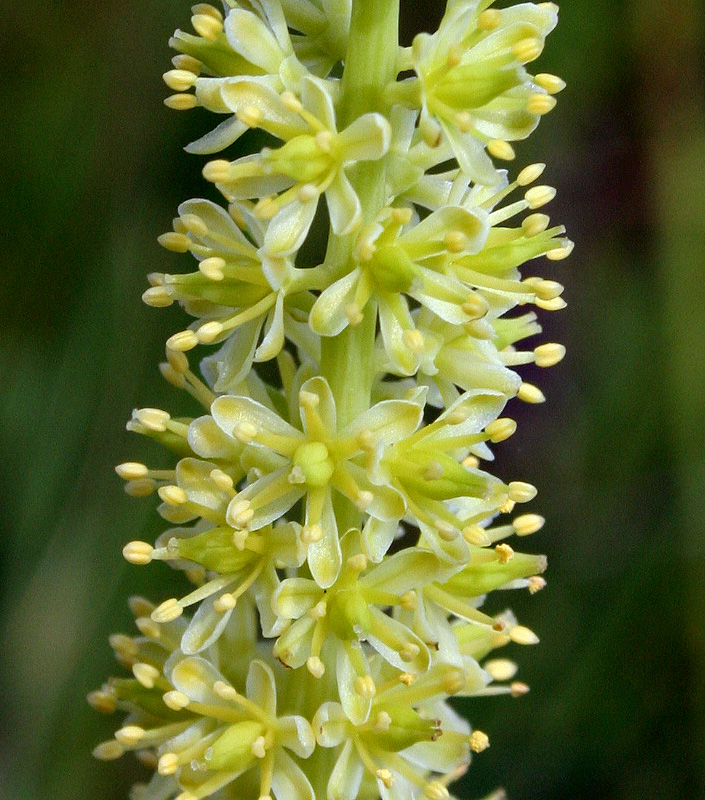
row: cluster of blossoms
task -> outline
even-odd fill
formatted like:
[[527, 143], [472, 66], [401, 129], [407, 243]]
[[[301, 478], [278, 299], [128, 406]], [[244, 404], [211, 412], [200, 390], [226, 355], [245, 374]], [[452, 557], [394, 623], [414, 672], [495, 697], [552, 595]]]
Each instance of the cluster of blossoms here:
[[[159, 512], [168, 526], [155, 542], [130, 541], [123, 554], [133, 565], [162, 560], [183, 571], [192, 588], [155, 606], [142, 598], [130, 601], [139, 635], [111, 637], [117, 658], [132, 676], [113, 679], [88, 697], [99, 711], [128, 713], [113, 739], [97, 746], [95, 756], [111, 760], [132, 749], [154, 774], [133, 790], [134, 800], [356, 800], [448, 800], [448, 787], [489, 743], [450, 707], [449, 697], [526, 693], [514, 662], [495, 653], [501, 646], [534, 644], [539, 640], [508, 611], [492, 616], [480, 608], [493, 589], [542, 589], [545, 557], [516, 552], [506, 539], [536, 533], [544, 522], [537, 513], [514, 514], [514, 506], [534, 499], [535, 487], [521, 481], [504, 482], [483, 468], [517, 424], [501, 414], [508, 401], [543, 402], [543, 393], [512, 369], [523, 364], [554, 366], [565, 352], [559, 344], [520, 345], [541, 330], [530, 304], [546, 311], [562, 309], [561, 284], [518, 271], [529, 260], [566, 258], [572, 245], [541, 210], [554, 196], [553, 188], [536, 184], [544, 165], [525, 166], [512, 180], [494, 162], [515, 158], [511, 142], [526, 137], [555, 102], [561, 79], [527, 71], [557, 20], [557, 7], [548, 1], [492, 10], [490, 0], [450, 0], [437, 33], [418, 35], [409, 49], [398, 46], [396, 0], [225, 0], [222, 11], [204, 3], [193, 7], [193, 34], [175, 31], [173, 68], [164, 75], [173, 109], [204, 107], [224, 120], [186, 149], [210, 156], [259, 135], [268, 145], [249, 155], [207, 161], [202, 172], [225, 199], [222, 204], [199, 198], [183, 203], [162, 246], [197, 260], [195, 272], [150, 275], [145, 303], [160, 308], [178, 302], [194, 321], [168, 339], [162, 375], [202, 405], [201, 416], [180, 419], [154, 407], [136, 410], [127, 427], [164, 445], [166, 467], [127, 462], [116, 468], [131, 496], [159, 495]], [[317, 214], [331, 229], [322, 264], [304, 246]], [[187, 352], [214, 345], [192, 372]]]

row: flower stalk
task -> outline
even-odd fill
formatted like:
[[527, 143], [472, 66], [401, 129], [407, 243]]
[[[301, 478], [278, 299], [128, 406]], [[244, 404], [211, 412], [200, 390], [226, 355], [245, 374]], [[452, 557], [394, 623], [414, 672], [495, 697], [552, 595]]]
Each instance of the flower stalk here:
[[[128, 713], [114, 738], [97, 746], [95, 756], [111, 760], [132, 749], [155, 773], [133, 793], [144, 800], [267, 800], [448, 799], [451, 785], [490, 741], [451, 708], [448, 698], [525, 693], [513, 659], [495, 657], [497, 648], [536, 644], [539, 638], [508, 611], [493, 616], [480, 609], [488, 592], [544, 588], [545, 557], [517, 552], [507, 539], [538, 532], [544, 518], [513, 509], [535, 498], [536, 488], [520, 480], [504, 481], [487, 470], [494, 447], [515, 434], [516, 422], [502, 413], [509, 402], [543, 403], [541, 388], [524, 382], [514, 368], [529, 363], [548, 368], [562, 359], [564, 348], [551, 342], [520, 349], [542, 330], [529, 304], [547, 312], [564, 308], [560, 283], [519, 271], [536, 258], [562, 261], [573, 246], [541, 210], [556, 192], [536, 183], [544, 165], [527, 166], [512, 179], [494, 161], [514, 159], [513, 141], [526, 137], [554, 103], [561, 79], [526, 72], [557, 19], [554, 3], [525, 4], [497, 11], [488, 0], [450, 0], [437, 33], [418, 35], [410, 49], [398, 46], [398, 0], [225, 0], [222, 11], [206, 3], [193, 6], [193, 34], [176, 31], [167, 105], [183, 111], [200, 105], [225, 119], [186, 149], [211, 157], [202, 172], [221, 194], [225, 204], [195, 198], [180, 205], [172, 231], [159, 237], [164, 248], [196, 258], [196, 272], [150, 275], [144, 302], [158, 308], [177, 302], [195, 321], [168, 339], [162, 375], [201, 407], [192, 417], [175, 419], [162, 409], [136, 409], [127, 427], [164, 445], [164, 463], [154, 467], [127, 461], [116, 469], [132, 497], [158, 496], [166, 528], [155, 542], [128, 541], [122, 553], [135, 566], [165, 560], [192, 583], [178, 598], [130, 601], [139, 635], [110, 638], [118, 660], [132, 676], [112, 679], [88, 698], [98, 711]], [[303, 248], [315, 215], [328, 215], [329, 235], [323, 263], [307, 263]], [[254, 128], [270, 135], [271, 145], [230, 162], [226, 148]], [[198, 373], [188, 356], [206, 347]]]

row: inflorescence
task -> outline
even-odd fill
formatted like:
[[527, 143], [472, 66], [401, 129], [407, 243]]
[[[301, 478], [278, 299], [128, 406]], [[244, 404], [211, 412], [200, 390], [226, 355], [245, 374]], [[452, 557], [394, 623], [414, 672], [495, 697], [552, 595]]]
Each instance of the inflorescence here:
[[[493, 616], [480, 609], [486, 594], [497, 589], [543, 589], [545, 557], [516, 552], [508, 540], [538, 532], [544, 518], [514, 508], [535, 498], [535, 487], [519, 480], [503, 481], [486, 470], [494, 446], [514, 434], [517, 422], [501, 415], [509, 400], [543, 403], [543, 392], [514, 371], [523, 364], [553, 367], [566, 352], [559, 343], [523, 344], [541, 331], [535, 312], [562, 309], [561, 284], [519, 271], [533, 259], [563, 260], [573, 245], [543, 211], [556, 191], [538, 182], [545, 165], [523, 167], [512, 179], [494, 163], [515, 159], [513, 142], [529, 136], [565, 84], [554, 75], [528, 73], [558, 17], [551, 1], [491, 9], [492, 0], [450, 0], [437, 32], [417, 35], [410, 48], [398, 46], [396, 0], [225, 0], [222, 11], [206, 3], [193, 6], [193, 33], [175, 31], [167, 106], [181, 110], [201, 107], [221, 116], [219, 124], [186, 149], [211, 157], [202, 172], [225, 199], [184, 201], [161, 245], [196, 258], [195, 271], [152, 275], [142, 299], [153, 308], [178, 303], [194, 321], [168, 338], [162, 375], [203, 407], [201, 415], [179, 419], [155, 407], [135, 410], [127, 428], [163, 444], [165, 466], [124, 463], [116, 468], [132, 497], [156, 496], [167, 527], [154, 543], [130, 541], [122, 552], [132, 565], [163, 561], [185, 573], [191, 587], [155, 605], [138, 597], [129, 601], [139, 634], [111, 636], [111, 646], [129, 676], [112, 679], [88, 698], [97, 711], [127, 713], [123, 725], [93, 753], [108, 760], [133, 750], [154, 776], [133, 789], [134, 800], [376, 800], [448, 800], [449, 788], [490, 741], [451, 708], [448, 698], [527, 693], [513, 661], [494, 653], [505, 645], [534, 645], [539, 638], [508, 611]], [[305, 254], [314, 217], [329, 220], [329, 243], [320, 264]], [[221, 153], [241, 139], [268, 145], [231, 161]], [[209, 349], [194, 372], [188, 355], [201, 345]]]

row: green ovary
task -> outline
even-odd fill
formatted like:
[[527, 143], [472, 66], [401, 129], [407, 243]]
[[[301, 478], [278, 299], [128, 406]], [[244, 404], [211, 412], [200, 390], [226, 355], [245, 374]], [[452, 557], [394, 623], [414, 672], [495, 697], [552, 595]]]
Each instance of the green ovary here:
[[320, 488], [327, 486], [333, 474], [335, 467], [327, 448], [322, 442], [308, 442], [299, 446], [294, 454], [293, 465], [299, 469], [309, 487]]
[[306, 184], [320, 182], [333, 166], [333, 160], [331, 156], [320, 149], [314, 137], [305, 133], [290, 140], [280, 148], [271, 152], [266, 159], [268, 165], [272, 168], [273, 172], [289, 177], [298, 183]]
[[369, 263], [370, 273], [375, 284], [384, 291], [403, 293], [408, 291], [416, 275], [417, 271], [413, 263], [407, 254], [401, 247], [393, 245], [384, 245], [377, 250]]

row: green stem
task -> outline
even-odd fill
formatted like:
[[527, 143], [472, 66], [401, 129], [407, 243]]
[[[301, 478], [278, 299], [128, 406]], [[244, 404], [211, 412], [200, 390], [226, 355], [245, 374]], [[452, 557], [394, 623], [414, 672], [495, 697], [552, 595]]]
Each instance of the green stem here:
[[[382, 94], [385, 86], [396, 77], [399, 0], [353, 0], [349, 41], [342, 80], [342, 94], [338, 112], [338, 126], [341, 130], [364, 113], [385, 110]], [[348, 327], [339, 336], [322, 340], [321, 373], [328, 380], [336, 401], [339, 427], [344, 427], [369, 408], [373, 377], [373, 355], [376, 326], [376, 304], [370, 301], [365, 308], [363, 321], [356, 327]], [[361, 203], [364, 221], [370, 221], [383, 208], [385, 196], [385, 159], [373, 162], [365, 162], [350, 170], [349, 177]], [[326, 259], [326, 263], [332, 274], [338, 276], [346, 274], [351, 268], [350, 261], [355, 235], [337, 237], [331, 234]], [[335, 506], [340, 531], [360, 523], [360, 513], [346, 500], [338, 495]]]

